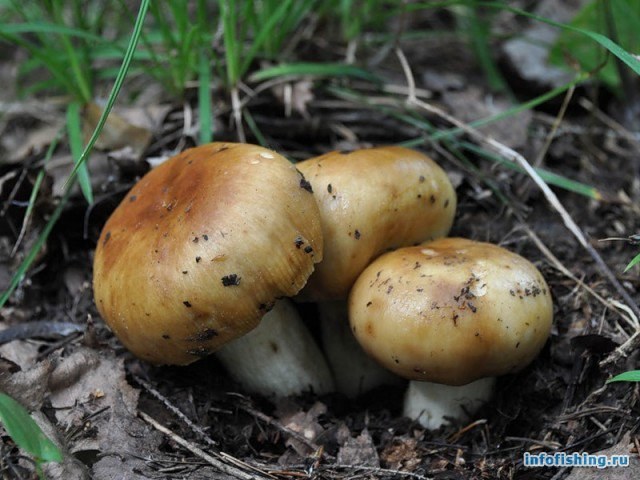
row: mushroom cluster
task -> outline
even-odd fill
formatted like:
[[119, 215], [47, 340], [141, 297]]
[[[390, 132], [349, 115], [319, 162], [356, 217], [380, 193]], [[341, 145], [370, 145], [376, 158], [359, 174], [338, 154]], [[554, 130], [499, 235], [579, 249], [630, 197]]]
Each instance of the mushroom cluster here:
[[[539, 353], [550, 332], [553, 308], [549, 289], [538, 269], [525, 259], [496, 245], [458, 238], [447, 238], [456, 213], [456, 192], [444, 171], [425, 154], [401, 147], [384, 147], [329, 153], [294, 165], [275, 152], [252, 144], [214, 143], [184, 151], [147, 173], [122, 200], [105, 225], [96, 248], [94, 264], [94, 292], [99, 312], [123, 344], [138, 357], [155, 364], [188, 364], [213, 352], [245, 389], [267, 395], [283, 396], [310, 390], [319, 393], [338, 390], [353, 398], [380, 384], [409, 379], [404, 412], [430, 429], [471, 412], [490, 396], [495, 376], [522, 370]], [[325, 355], [319, 348], [287, 296], [318, 303]]]
[[548, 287], [537, 268], [520, 256], [495, 245], [458, 238], [445, 238], [453, 223], [456, 205], [455, 191], [443, 170], [424, 154], [400, 147], [385, 147], [345, 152], [333, 152], [299, 163], [298, 167], [312, 185], [320, 210], [324, 241], [324, 259], [317, 267], [302, 292], [302, 298], [318, 300], [324, 349], [332, 368], [338, 389], [350, 397], [398, 377], [411, 380], [405, 399], [405, 414], [429, 428], [436, 428], [451, 418], [462, 418], [483, 403], [491, 394], [495, 376], [518, 371], [528, 365], [539, 352], [549, 336], [552, 319], [552, 302]]
[[[314, 267], [323, 258], [323, 242], [319, 211], [308, 182], [287, 159], [273, 151], [251, 144], [213, 143], [187, 150], [148, 172], [128, 193], [104, 225], [95, 253], [93, 287], [98, 310], [121, 342], [139, 358], [155, 364], [188, 364], [217, 350], [254, 329], [279, 298], [294, 296], [305, 284]], [[297, 352], [311, 357], [300, 362], [317, 364], [315, 379], [302, 378], [302, 383], [281, 389], [278, 382], [262, 391], [278, 394], [298, 393], [305, 389], [327, 390], [332, 388], [328, 367], [317, 346], [312, 345]], [[271, 363], [258, 358], [251, 367], [240, 367], [248, 359], [240, 351], [240, 358], [225, 354], [224, 363], [238, 369], [255, 369], [254, 376], [261, 376], [260, 367]], [[279, 314], [271, 316], [269, 330], [275, 321], [289, 323], [300, 321], [293, 315]]]

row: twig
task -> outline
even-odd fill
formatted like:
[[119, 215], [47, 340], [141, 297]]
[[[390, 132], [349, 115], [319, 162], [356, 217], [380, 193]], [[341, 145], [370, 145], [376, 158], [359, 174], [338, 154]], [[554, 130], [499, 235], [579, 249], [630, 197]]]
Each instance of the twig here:
[[633, 315], [633, 312], [626, 305], [614, 300], [607, 300], [600, 295], [576, 276], [565, 266], [560, 261], [548, 248], [539, 237], [528, 225], [523, 222], [521, 226], [526, 232], [536, 245], [540, 251], [555, 268], [582, 288], [595, 298], [599, 302], [604, 306], [617, 312], [626, 322], [632, 326], [637, 325], [638, 322]]
[[555, 194], [522, 155], [492, 138], [481, 133], [476, 129], [460, 121], [439, 108], [418, 99], [412, 91], [415, 85], [410, 67], [404, 54], [401, 50], [397, 48], [396, 52], [405, 73], [410, 92], [406, 101], [408, 105], [413, 105], [438, 116], [459, 128], [476, 140], [486, 145], [504, 158], [522, 167], [542, 192], [549, 203], [559, 214], [563, 222], [568, 229], [593, 259], [598, 267], [635, 315], [640, 319], [640, 310], [629, 294], [620, 283], [599, 254], [589, 243], [581, 230]]
[[321, 467], [321, 469], [336, 469], [367, 472], [367, 474], [380, 474], [393, 476], [394, 478], [405, 477], [413, 478], [421, 480], [432, 480], [436, 477], [426, 477], [423, 475], [411, 472], [389, 469], [378, 467], [363, 466], [355, 465], [335, 464], [325, 467]]
[[[239, 402], [236, 406], [242, 410], [271, 426], [279, 430], [287, 435], [304, 444], [314, 451], [318, 451], [320, 447], [314, 442], [308, 439], [303, 435], [287, 427], [266, 414], [255, 409], [248, 404], [247, 400], [244, 396], [237, 394], [229, 394], [235, 396], [236, 396], [245, 401]], [[327, 454], [323, 452], [323, 457], [327, 457]]]
[[[144, 412], [140, 411], [138, 413], [141, 418], [155, 429], [169, 437], [175, 442], [195, 455], [201, 458], [211, 465], [225, 474], [244, 480], [254, 480], [258, 478], [275, 478], [270, 475], [266, 475], [261, 472], [256, 475], [246, 472], [233, 466], [228, 465], [202, 450], [199, 447], [183, 438], [161, 424]], [[246, 466], [251, 468], [249, 465]]]
[[162, 403], [170, 411], [193, 431], [206, 443], [212, 447], [218, 444], [200, 427], [193, 422], [177, 407], [170, 402], [170, 400], [165, 397], [150, 384], [135, 374], [131, 377], [150, 394]]

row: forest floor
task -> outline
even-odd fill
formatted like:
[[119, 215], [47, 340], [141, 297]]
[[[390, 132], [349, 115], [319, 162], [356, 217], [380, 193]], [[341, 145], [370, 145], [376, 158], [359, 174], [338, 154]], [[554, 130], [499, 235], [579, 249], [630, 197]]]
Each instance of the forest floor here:
[[[272, 400], [242, 392], [213, 357], [185, 367], [155, 367], [133, 358], [110, 332], [95, 308], [91, 286], [93, 250], [105, 219], [151, 162], [194, 145], [194, 102], [168, 102], [153, 85], [132, 104], [115, 108], [128, 128], [116, 130], [118, 141], [104, 141], [89, 162], [97, 201], [89, 208], [79, 191], [72, 196], [30, 271], [0, 312], [0, 327], [7, 332], [0, 347], [0, 387], [30, 409], [46, 433], [64, 447], [65, 462], [45, 466], [49, 478], [141, 479], [146, 478], [277, 478], [550, 479], [639, 478], [639, 389], [637, 383], [604, 384], [609, 377], [638, 367], [640, 283], [637, 267], [622, 273], [639, 249], [627, 238], [640, 232], [640, 139], [633, 121], [633, 106], [588, 81], [535, 107], [445, 141], [435, 141], [419, 122], [431, 125], [435, 131], [456, 127], [442, 112], [465, 124], [500, 112], [559, 86], [574, 74], [539, 65], [533, 74], [520, 59], [523, 54], [534, 63], [533, 47], [496, 42], [500, 68], [514, 96], [492, 92], [469, 47], [454, 36], [400, 43], [401, 55], [392, 47], [378, 53], [368, 67], [384, 81], [382, 86], [355, 79], [295, 79], [249, 95], [245, 106], [257, 128], [245, 127], [248, 142], [265, 144], [296, 161], [332, 150], [408, 142], [431, 155], [449, 173], [458, 193], [458, 211], [451, 235], [498, 243], [530, 259], [543, 273], [554, 297], [554, 323], [551, 337], [537, 359], [523, 371], [500, 378], [493, 398], [471, 420], [430, 431], [401, 416], [403, 387], [385, 387], [351, 401], [338, 393]], [[8, 87], [0, 100], [13, 108], [1, 118], [0, 211], [0, 290], [4, 290], [57, 204], [72, 158], [63, 143], [49, 161], [43, 186], [28, 228], [20, 235], [25, 208], [45, 151], [65, 118], [58, 98], [18, 100]], [[632, 455], [631, 466], [618, 469], [527, 468], [523, 464], [524, 452], [581, 452]], [[532, 164], [591, 187], [586, 194], [551, 187], [566, 212], [565, 218], [528, 175], [488, 158], [483, 152], [510, 161], [508, 148], [517, 151]], [[6, 478], [33, 478], [33, 467], [4, 433], [0, 443], [0, 465]], [[215, 140], [237, 141], [239, 137], [223, 90], [214, 92], [216, 109]], [[0, 84], [11, 85], [18, 59], [5, 51], [0, 64]], [[307, 50], [306, 58], [323, 58], [322, 41]], [[566, 217], [576, 224], [586, 239], [586, 248], [568, 227]], [[533, 24], [506, 18], [504, 28], [531, 28]], [[487, 141], [491, 136], [506, 148], [496, 150]], [[425, 18], [424, 28], [448, 18]], [[411, 72], [401, 64], [405, 55]]]

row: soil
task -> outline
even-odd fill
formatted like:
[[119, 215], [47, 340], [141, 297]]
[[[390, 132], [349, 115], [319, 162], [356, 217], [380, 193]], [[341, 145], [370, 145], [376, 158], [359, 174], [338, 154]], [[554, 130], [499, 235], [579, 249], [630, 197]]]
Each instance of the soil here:
[[[246, 106], [268, 146], [296, 161], [333, 150], [399, 143], [419, 139], [414, 147], [428, 153], [449, 172], [460, 200], [452, 235], [499, 243], [531, 260], [543, 273], [554, 297], [554, 326], [548, 342], [536, 360], [521, 372], [499, 378], [493, 399], [470, 419], [429, 431], [401, 415], [404, 386], [382, 387], [353, 400], [337, 393], [272, 400], [241, 391], [212, 356], [186, 367], [154, 367], [131, 356], [111, 333], [95, 308], [91, 287], [92, 257], [100, 230], [111, 211], [154, 159], [165, 158], [196, 143], [194, 89], [182, 104], [153, 93], [115, 112], [151, 135], [124, 135], [120, 146], [106, 141], [90, 160], [96, 203], [89, 208], [78, 190], [71, 197], [30, 270], [0, 312], [5, 336], [0, 351], [0, 388], [28, 407], [45, 432], [65, 449], [65, 462], [44, 467], [49, 478], [141, 479], [258, 478], [343, 478], [488, 479], [639, 478], [639, 387], [634, 383], [604, 384], [613, 375], [638, 368], [640, 281], [637, 268], [624, 268], [638, 252], [640, 189], [639, 136], [625, 114], [637, 107], [600, 88], [595, 80], [572, 90], [563, 114], [563, 95], [481, 130], [481, 135], [494, 137], [542, 168], [592, 187], [599, 193], [595, 199], [554, 186], [552, 190], [587, 240], [587, 249], [567, 227], [560, 214], [529, 176], [487, 159], [474, 146], [493, 151], [482, 140], [466, 131], [451, 141], [430, 141], [427, 131], [389, 112], [413, 116], [441, 130], [453, 127], [446, 118], [406, 104], [407, 76], [392, 48], [374, 57], [372, 48], [356, 55], [384, 80], [380, 86], [354, 79], [301, 79], [286, 84], [294, 94], [290, 105], [282, 94], [284, 84], [247, 96]], [[51, 98], [39, 98], [40, 110], [6, 92], [3, 99], [19, 106], [3, 120], [0, 173], [0, 285], [3, 291], [58, 204], [70, 157], [64, 141], [55, 150], [25, 235], [20, 235], [25, 208], [48, 146], [64, 114]], [[497, 113], [513, 103], [509, 96], [491, 90], [468, 45], [453, 37], [400, 44], [423, 100], [465, 123]], [[597, 452], [631, 454], [632, 464], [624, 469], [527, 468], [523, 464], [524, 452]], [[538, 79], [524, 78], [517, 62], [496, 42], [503, 74], [517, 101], [523, 102], [552, 87], [542, 71]], [[34, 478], [33, 465], [5, 432], [0, 439], [0, 468], [5, 478]], [[215, 140], [238, 141], [225, 89], [216, 89]], [[337, 58], [322, 42], [313, 42], [300, 58]], [[18, 56], [4, 53], [2, 73], [11, 78]], [[313, 326], [315, 309], [309, 304], [302, 308]], [[247, 142], [260, 142], [245, 123]], [[426, 19], [422, 22], [448, 22], [447, 18]]]

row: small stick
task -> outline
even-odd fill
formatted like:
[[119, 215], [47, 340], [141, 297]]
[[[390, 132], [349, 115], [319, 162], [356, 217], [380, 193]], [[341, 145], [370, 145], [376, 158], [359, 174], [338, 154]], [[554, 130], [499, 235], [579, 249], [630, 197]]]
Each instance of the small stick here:
[[[304, 444], [314, 451], [319, 451], [320, 447], [314, 442], [308, 439], [303, 435], [287, 427], [266, 414], [255, 409], [247, 404], [246, 398], [238, 394], [231, 394], [240, 398], [245, 401], [237, 403], [237, 407], [243, 410], [251, 415], [291, 437]], [[326, 455], [323, 451], [322, 455], [325, 457]]]
[[261, 473], [257, 477], [253, 474], [248, 473], [238, 468], [226, 464], [207, 453], [194, 444], [186, 440], [161, 424], [144, 412], [140, 411], [138, 413], [142, 419], [154, 428], [170, 438], [175, 442], [195, 455], [204, 460], [217, 469], [226, 474], [244, 480], [254, 480], [257, 478], [275, 478], [272, 476], [267, 477]]
[[164, 396], [151, 385], [137, 375], [132, 375], [132, 378], [150, 394], [158, 400], [163, 403], [164, 406], [175, 415], [193, 431], [206, 443], [211, 446], [218, 445], [204, 430], [189, 419], [179, 408], [174, 405]]

